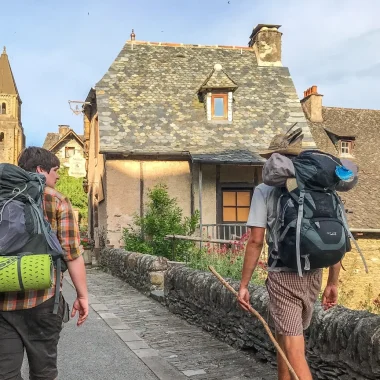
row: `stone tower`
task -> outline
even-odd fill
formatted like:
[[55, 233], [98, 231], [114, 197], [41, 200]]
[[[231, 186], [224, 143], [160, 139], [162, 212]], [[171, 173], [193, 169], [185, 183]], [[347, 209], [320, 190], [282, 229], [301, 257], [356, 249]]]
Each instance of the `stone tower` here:
[[16, 164], [19, 153], [25, 147], [25, 138], [21, 120], [21, 106], [22, 102], [20, 98], [7, 55], [5, 46], [3, 52], [0, 57], [0, 163], [4, 162], [9, 163]]

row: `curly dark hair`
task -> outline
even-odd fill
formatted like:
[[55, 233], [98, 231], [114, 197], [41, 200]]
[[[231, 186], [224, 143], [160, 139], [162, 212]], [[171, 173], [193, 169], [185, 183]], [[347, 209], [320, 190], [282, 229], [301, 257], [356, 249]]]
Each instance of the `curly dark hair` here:
[[37, 167], [39, 166], [45, 171], [46, 171], [48, 174], [53, 167], [60, 167], [60, 161], [57, 156], [52, 153], [44, 148], [36, 147], [32, 146], [24, 149], [20, 154], [18, 160], [18, 166], [27, 171], [32, 172], [36, 172]]

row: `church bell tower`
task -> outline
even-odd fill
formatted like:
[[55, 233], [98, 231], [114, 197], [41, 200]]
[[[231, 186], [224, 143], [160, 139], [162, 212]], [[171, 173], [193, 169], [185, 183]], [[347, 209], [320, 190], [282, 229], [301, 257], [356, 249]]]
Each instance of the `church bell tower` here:
[[25, 136], [21, 121], [21, 106], [22, 102], [15, 82], [5, 47], [0, 57], [0, 163], [8, 163], [17, 164], [18, 155], [25, 146]]

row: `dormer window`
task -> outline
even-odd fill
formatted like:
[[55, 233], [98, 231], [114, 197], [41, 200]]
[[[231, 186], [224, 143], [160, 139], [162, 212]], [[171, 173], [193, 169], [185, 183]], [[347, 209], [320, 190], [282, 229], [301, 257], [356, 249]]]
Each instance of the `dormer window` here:
[[236, 83], [229, 77], [220, 64], [215, 64], [213, 69], [201, 86], [198, 93], [199, 98], [205, 103], [205, 109], [208, 122], [232, 122], [233, 116], [233, 93], [238, 87]]
[[4, 101], [1, 105], [0, 114], [6, 114], [6, 104]]
[[339, 152], [341, 156], [352, 156], [354, 144], [354, 141], [352, 140], [340, 140], [339, 143]]
[[229, 94], [226, 93], [222, 94], [211, 94], [211, 118], [214, 120], [228, 120], [228, 95]]

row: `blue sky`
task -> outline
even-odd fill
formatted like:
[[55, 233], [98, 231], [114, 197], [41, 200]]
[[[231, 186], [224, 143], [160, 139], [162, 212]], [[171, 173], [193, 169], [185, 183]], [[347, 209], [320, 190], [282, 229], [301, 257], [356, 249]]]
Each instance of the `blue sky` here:
[[78, 132], [82, 134], [82, 117], [73, 115], [69, 108], [68, 100], [84, 100], [90, 88], [100, 80], [125, 43], [134, 27], [137, 40], [246, 46], [251, 30], [259, 23], [281, 24], [283, 35], [283, 65], [289, 67], [300, 98], [307, 88], [315, 84], [324, 96], [323, 104], [329, 106], [380, 109], [380, 97], [378, 93], [380, 86], [380, 1], [322, 0], [315, 2], [296, 0], [229, 0], [161, 0], [64, 0], [17, 0], [2, 4], [0, 18], [0, 46], [5, 44], [23, 103], [23, 121], [28, 145], [42, 145], [47, 132], [56, 132], [59, 124], [68, 124]]

